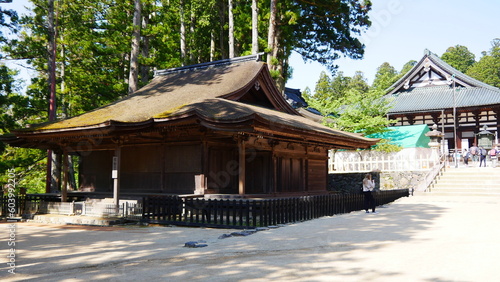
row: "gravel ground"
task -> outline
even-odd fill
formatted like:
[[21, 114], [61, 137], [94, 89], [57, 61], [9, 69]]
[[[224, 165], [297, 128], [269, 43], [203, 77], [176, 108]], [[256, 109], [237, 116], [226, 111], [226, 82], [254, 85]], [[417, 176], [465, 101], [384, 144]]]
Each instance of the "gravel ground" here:
[[[248, 236], [235, 236], [219, 240], [220, 235], [232, 233], [236, 230], [156, 226], [142, 227], [99, 227], [16, 223], [16, 247], [16, 274], [11, 274], [7, 265], [9, 224], [0, 224], [1, 281], [138, 281], [142, 280], [159, 281], [402, 281], [500, 281], [500, 274], [496, 271], [500, 250], [500, 211], [500, 198], [413, 196], [379, 208], [377, 215], [358, 212], [313, 220], [258, 232]], [[183, 245], [189, 241], [196, 241], [208, 245], [202, 248], [187, 248]]]

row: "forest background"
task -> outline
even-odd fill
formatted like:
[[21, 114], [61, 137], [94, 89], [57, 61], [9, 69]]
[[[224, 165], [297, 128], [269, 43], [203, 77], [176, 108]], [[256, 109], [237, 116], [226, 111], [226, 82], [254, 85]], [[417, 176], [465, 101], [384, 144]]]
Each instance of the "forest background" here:
[[[7, 134], [10, 130], [32, 124], [74, 116], [109, 103], [132, 93], [150, 80], [155, 70], [164, 69], [263, 52], [277, 86], [282, 89], [293, 71], [288, 62], [291, 52], [296, 52], [306, 60], [316, 61], [327, 67], [333, 74], [332, 78], [323, 72], [314, 90], [306, 89], [304, 93], [309, 103], [323, 113], [335, 117], [335, 122], [328, 125], [344, 130], [370, 133], [383, 130], [389, 122], [384, 118], [389, 106], [379, 98], [383, 96], [384, 90], [415, 63], [411, 61], [399, 72], [387, 63], [380, 66], [372, 85], [368, 85], [361, 72], [347, 78], [340, 72], [336, 73], [336, 60], [342, 56], [358, 59], [362, 58], [364, 45], [357, 39], [371, 24], [368, 14], [371, 8], [371, 1], [337, 0], [162, 0], [158, 1], [146, 0], [30, 0], [33, 10], [28, 15], [18, 15], [16, 11], [0, 7], [0, 23], [2, 30], [0, 37], [2, 61], [24, 60], [36, 73], [27, 88], [23, 88], [17, 72], [0, 63], [0, 134]], [[25, 187], [29, 193], [44, 192], [47, 163], [47, 151], [10, 147], [0, 142], [0, 183], [6, 182], [6, 170], [15, 168], [18, 187]], [[459, 70], [494, 86], [500, 86], [500, 54], [498, 41], [493, 40], [491, 49], [478, 61], [468, 59], [467, 47], [455, 45], [441, 57], [454, 66], [465, 61], [465, 69]], [[78, 158], [72, 156], [71, 163], [77, 173]], [[358, 105], [346, 110], [345, 105]], [[345, 113], [339, 116], [339, 109]]]

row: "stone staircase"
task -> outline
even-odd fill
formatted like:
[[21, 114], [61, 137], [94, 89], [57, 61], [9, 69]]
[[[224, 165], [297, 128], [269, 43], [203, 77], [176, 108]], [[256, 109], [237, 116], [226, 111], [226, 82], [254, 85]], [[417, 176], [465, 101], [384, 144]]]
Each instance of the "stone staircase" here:
[[455, 196], [496, 196], [500, 197], [500, 167], [495, 168], [489, 167], [462, 167], [456, 168], [446, 168], [442, 176], [438, 176], [434, 185], [430, 187], [430, 192], [426, 192], [422, 194], [432, 195]]

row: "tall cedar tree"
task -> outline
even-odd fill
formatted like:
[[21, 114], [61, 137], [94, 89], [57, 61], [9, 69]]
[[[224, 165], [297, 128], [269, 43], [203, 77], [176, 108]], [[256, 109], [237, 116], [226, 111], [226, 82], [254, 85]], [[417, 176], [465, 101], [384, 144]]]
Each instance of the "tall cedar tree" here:
[[441, 59], [462, 73], [466, 73], [469, 68], [475, 63], [475, 55], [469, 51], [467, 47], [460, 45], [456, 45], [447, 49], [445, 53], [441, 57]]

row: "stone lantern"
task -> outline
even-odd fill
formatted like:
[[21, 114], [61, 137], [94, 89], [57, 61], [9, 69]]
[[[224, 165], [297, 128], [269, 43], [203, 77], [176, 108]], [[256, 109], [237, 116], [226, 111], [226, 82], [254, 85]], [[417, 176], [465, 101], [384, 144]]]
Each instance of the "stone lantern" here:
[[437, 131], [437, 126], [435, 123], [432, 127], [432, 130], [425, 134], [425, 136], [430, 137], [430, 141], [428, 144], [431, 149], [431, 159], [435, 161], [436, 163], [439, 159], [440, 154], [439, 153], [440, 141], [439, 139], [443, 137], [443, 133], [439, 131]]
[[493, 143], [494, 135], [493, 133], [487, 130], [487, 126], [485, 125], [484, 124], [483, 128], [484, 129], [477, 134], [478, 138], [478, 146], [481, 147], [482, 147], [488, 150], [492, 148], [493, 147]]

